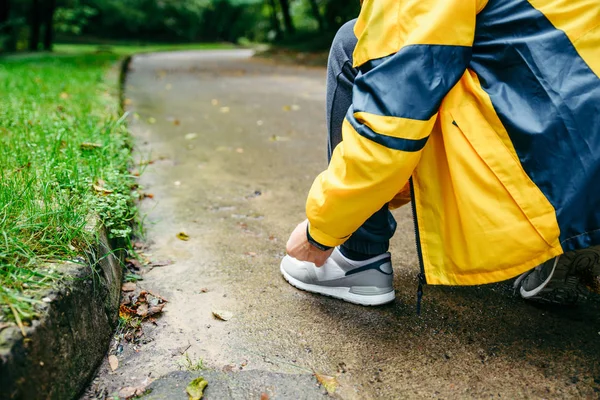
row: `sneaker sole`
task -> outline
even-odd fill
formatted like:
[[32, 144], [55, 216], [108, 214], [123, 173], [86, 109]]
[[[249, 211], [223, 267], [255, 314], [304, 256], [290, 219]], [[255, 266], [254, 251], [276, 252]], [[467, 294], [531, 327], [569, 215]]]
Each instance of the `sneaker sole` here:
[[520, 287], [520, 293], [523, 298], [541, 303], [546, 303], [566, 305], [573, 305], [587, 300], [591, 293], [581, 281], [582, 274], [592, 279], [600, 274], [600, 246], [599, 246], [563, 254], [559, 257], [557, 264], [555, 262], [553, 274], [547, 280], [547, 285], [540, 288], [528, 292], [524, 288]]
[[319, 294], [338, 299], [355, 304], [365, 306], [377, 306], [389, 303], [395, 301], [395, 291], [377, 295], [363, 295], [352, 293], [350, 287], [326, 287], [302, 282], [292, 277], [280, 265], [280, 270], [285, 280], [291, 285], [301, 290]]

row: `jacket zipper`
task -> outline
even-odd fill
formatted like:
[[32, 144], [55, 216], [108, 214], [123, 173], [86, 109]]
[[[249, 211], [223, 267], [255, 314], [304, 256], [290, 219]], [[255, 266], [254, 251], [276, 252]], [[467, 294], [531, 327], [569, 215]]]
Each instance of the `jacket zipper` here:
[[418, 280], [417, 296], [417, 300], [416, 309], [417, 315], [421, 315], [421, 303], [423, 295], [423, 286], [427, 284], [424, 268], [424, 265], [420, 240], [420, 236], [418, 224], [415, 198], [414, 185], [412, 175], [409, 179], [411, 198], [411, 204], [412, 208], [414, 225], [416, 246], [420, 269], [420, 271], [417, 276]]

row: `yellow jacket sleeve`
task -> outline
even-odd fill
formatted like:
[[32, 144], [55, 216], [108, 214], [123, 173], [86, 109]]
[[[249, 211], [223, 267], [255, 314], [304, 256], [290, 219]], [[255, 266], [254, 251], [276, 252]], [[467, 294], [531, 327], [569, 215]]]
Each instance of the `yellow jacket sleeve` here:
[[343, 140], [335, 149], [328, 169], [316, 178], [309, 193], [306, 208], [312, 238], [323, 245], [334, 246], [341, 244], [368, 218], [403, 189], [420, 159], [420, 155], [434, 126], [441, 101], [463, 74], [470, 60], [478, 5], [478, 0], [365, 0], [355, 27], [358, 42], [354, 52], [354, 65], [360, 71], [355, 81], [353, 91], [353, 103], [347, 113], [342, 132]]

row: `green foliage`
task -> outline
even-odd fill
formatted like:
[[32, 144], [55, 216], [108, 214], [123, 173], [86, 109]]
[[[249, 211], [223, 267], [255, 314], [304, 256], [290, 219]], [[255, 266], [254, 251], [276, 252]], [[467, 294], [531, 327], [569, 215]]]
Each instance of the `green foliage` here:
[[78, 5], [73, 7], [58, 7], [54, 15], [54, 26], [55, 32], [59, 33], [76, 35], [80, 35], [84, 27], [88, 24], [90, 19], [95, 16], [98, 12], [96, 9], [86, 5]]
[[117, 119], [116, 82], [107, 83], [103, 77], [118, 56], [104, 55], [14, 58], [0, 61], [0, 143], [0, 269], [0, 321], [9, 313], [9, 304], [24, 321], [33, 318], [41, 290], [60, 277], [60, 270], [55, 263], [65, 260], [77, 260], [89, 253], [91, 244], [95, 242], [94, 232], [87, 228], [98, 214], [113, 237], [126, 237], [130, 232], [130, 224], [135, 212], [130, 189], [132, 182], [127, 169], [130, 158], [129, 136], [122, 117]]

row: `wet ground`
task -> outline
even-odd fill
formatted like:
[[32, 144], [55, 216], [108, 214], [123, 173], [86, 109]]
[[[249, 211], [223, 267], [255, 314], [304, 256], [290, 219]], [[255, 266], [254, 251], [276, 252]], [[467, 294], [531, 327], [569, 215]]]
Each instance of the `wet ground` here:
[[[139, 284], [170, 301], [156, 325], [148, 324], [143, 342], [136, 346], [126, 344], [118, 369], [112, 373], [105, 362], [92, 388], [103, 387], [109, 394], [125, 386], [139, 387], [170, 373], [168, 377], [154, 383], [154, 398], [186, 398], [182, 382], [189, 377], [202, 375], [202, 371], [173, 373], [179, 369], [190, 370], [201, 361], [218, 384], [207, 387], [206, 398], [245, 398], [230, 388], [254, 375], [247, 389], [248, 398], [260, 398], [262, 392], [273, 398], [301, 398], [290, 391], [290, 383], [306, 398], [323, 398], [312, 374], [316, 372], [336, 377], [340, 385], [333, 396], [344, 399], [451, 398], [600, 398], [600, 306], [596, 303], [574, 309], [533, 306], [513, 297], [510, 283], [464, 288], [426, 287], [421, 317], [415, 313], [417, 263], [410, 209], [397, 211], [398, 229], [392, 244], [397, 302], [380, 308], [366, 308], [298, 291], [287, 284], [279, 274], [279, 264], [289, 232], [304, 218], [304, 199], [314, 177], [325, 167], [325, 70], [283, 66], [253, 59], [247, 50], [150, 54], [134, 57], [126, 91], [139, 156], [150, 161], [140, 181], [144, 191], [153, 196], [142, 201], [149, 257], [156, 260], [173, 259], [172, 265], [151, 269]], [[228, 322], [214, 319], [213, 310], [223, 310], [234, 314]], [[190, 236], [187, 242], [176, 237], [181, 231]], [[229, 388], [218, 390], [224, 378]]]

